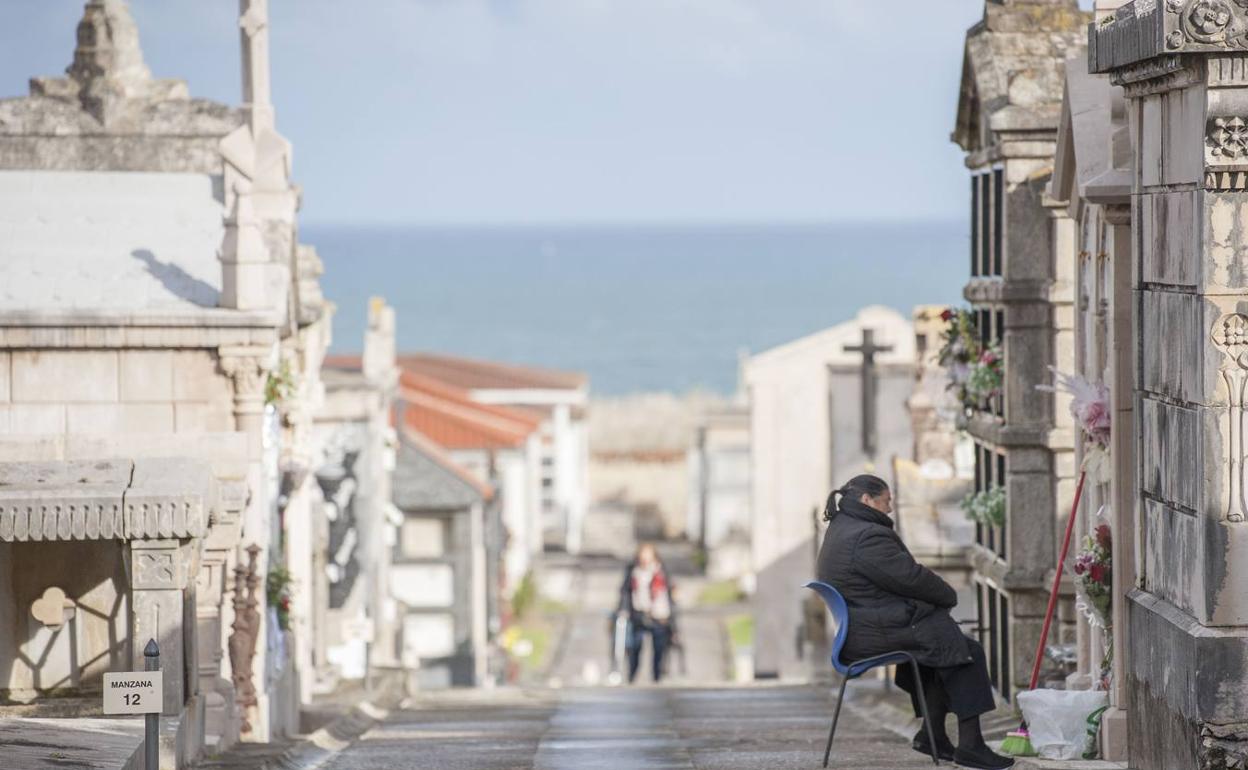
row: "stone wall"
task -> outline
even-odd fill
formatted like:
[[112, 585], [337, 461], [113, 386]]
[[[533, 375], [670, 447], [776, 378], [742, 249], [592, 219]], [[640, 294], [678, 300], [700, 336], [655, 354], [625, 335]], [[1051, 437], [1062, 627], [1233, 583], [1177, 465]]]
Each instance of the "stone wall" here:
[[16, 350], [0, 353], [0, 432], [13, 435], [215, 432], [233, 430], [232, 390], [229, 378], [219, 370], [215, 354], [207, 350], [96, 350]]

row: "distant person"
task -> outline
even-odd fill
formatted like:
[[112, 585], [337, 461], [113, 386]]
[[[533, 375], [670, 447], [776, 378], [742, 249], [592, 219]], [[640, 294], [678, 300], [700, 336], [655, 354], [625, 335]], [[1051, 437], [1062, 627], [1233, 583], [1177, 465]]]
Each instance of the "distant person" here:
[[[916, 562], [894, 529], [891, 492], [886, 482], [872, 475], [859, 475], [829, 496], [824, 515], [829, 524], [817, 563], [818, 580], [834, 586], [846, 599], [850, 621], [841, 659], [848, 662], [895, 651], [908, 651], [917, 659], [939, 757], [964, 767], [982, 770], [1000, 770], [1011, 767], [1015, 760], [995, 754], [983, 739], [979, 716], [996, 708], [982, 644], [966, 636], [949, 612], [957, 603], [956, 591], [934, 572]], [[910, 666], [897, 666], [895, 680], [898, 686], [910, 694], [916, 717], [921, 715], [913, 673]], [[945, 717], [952, 711], [958, 718], [958, 745], [953, 747], [945, 728]], [[911, 743], [914, 750], [930, 755], [930, 742], [922, 727]]]
[[653, 544], [645, 543], [639, 547], [635, 558], [627, 567], [620, 590], [620, 599], [617, 611], [628, 619], [629, 629], [626, 639], [629, 684], [635, 681], [640, 665], [644, 637], [649, 634], [652, 647], [652, 680], [659, 683], [664, 673], [664, 660], [674, 633], [675, 608], [670, 580]]

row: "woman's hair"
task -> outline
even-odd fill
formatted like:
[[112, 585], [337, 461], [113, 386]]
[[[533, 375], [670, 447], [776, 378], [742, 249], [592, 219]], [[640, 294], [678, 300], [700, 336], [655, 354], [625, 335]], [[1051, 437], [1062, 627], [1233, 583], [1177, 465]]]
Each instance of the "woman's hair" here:
[[829, 522], [839, 507], [837, 500], [838, 495], [858, 502], [864, 494], [874, 498], [889, 490], [889, 486], [882, 478], [869, 474], [862, 474], [853, 478], [840, 488], [832, 491], [828, 498], [824, 513], [824, 519]]

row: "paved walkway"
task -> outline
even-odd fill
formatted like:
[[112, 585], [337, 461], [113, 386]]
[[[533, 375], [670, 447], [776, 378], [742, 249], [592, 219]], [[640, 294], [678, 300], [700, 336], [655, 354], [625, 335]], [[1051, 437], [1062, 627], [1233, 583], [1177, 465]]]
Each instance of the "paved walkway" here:
[[[807, 687], [757, 687], [741, 688], [626, 688], [543, 691], [456, 692], [422, 697], [398, 711], [324, 766], [325, 770], [642, 770], [773, 770], [818, 768], [831, 710], [826, 693]], [[930, 767], [930, 761], [910, 750], [906, 740], [846, 712], [842, 716], [831, 767], [865, 770], [897, 770]]]

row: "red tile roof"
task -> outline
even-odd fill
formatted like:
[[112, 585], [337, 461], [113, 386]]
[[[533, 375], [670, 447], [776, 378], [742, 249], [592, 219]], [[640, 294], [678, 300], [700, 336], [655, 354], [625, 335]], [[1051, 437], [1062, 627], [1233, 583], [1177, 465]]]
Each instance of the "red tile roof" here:
[[326, 355], [323, 360], [323, 367], [333, 369], [358, 371], [362, 371], [362, 357], [358, 355], [352, 354], [348, 355], [338, 354], [338, 355]]
[[427, 376], [453, 386], [469, 390], [514, 389], [543, 389], [574, 390], [584, 387], [588, 380], [584, 374], [485, 361], [430, 353], [400, 354], [397, 359], [399, 365], [404, 371]]
[[421, 375], [403, 372], [400, 378], [399, 398], [402, 403], [404, 427], [419, 432], [437, 444], [447, 449], [500, 449], [521, 447], [540, 425], [540, 418], [505, 407], [479, 404], [472, 400], [465, 391]]

